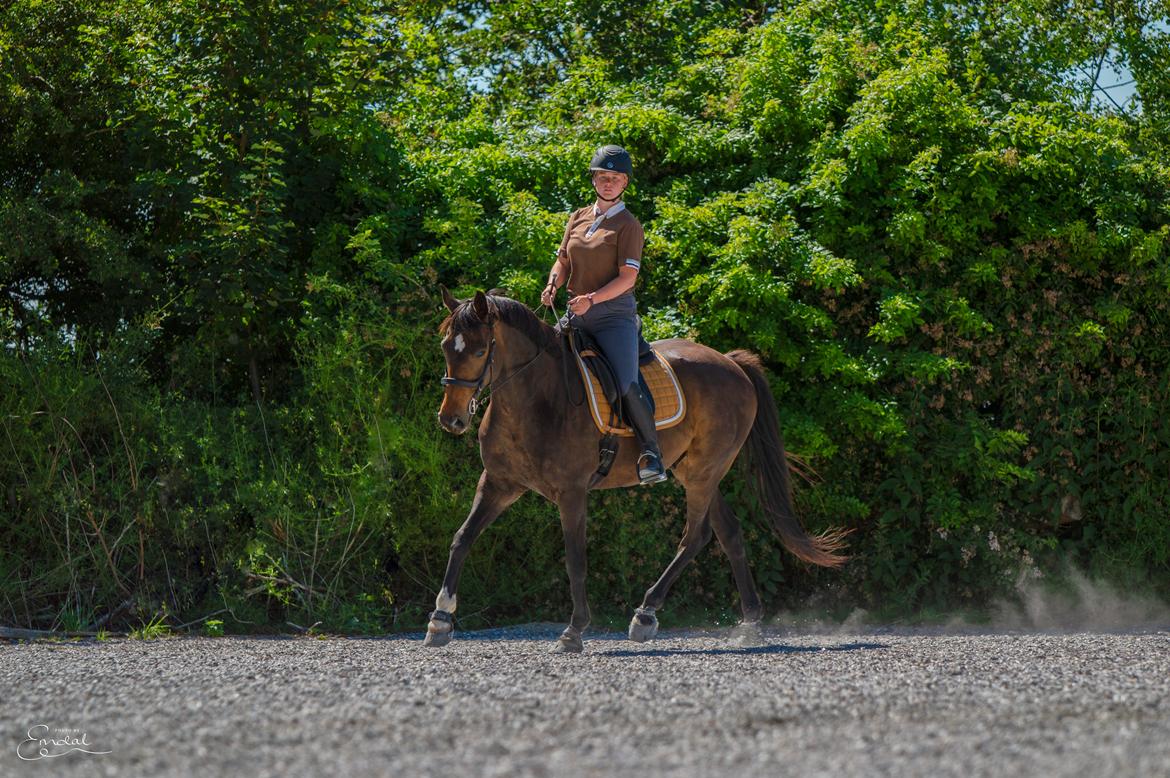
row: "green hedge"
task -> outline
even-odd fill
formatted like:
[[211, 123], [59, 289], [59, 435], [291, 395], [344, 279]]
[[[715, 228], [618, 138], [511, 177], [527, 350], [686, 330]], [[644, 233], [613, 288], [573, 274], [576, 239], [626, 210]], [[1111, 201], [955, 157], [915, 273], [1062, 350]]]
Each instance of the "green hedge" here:
[[[420, 626], [440, 582], [450, 539], [468, 511], [480, 464], [473, 436], [451, 438], [438, 430], [440, 281], [462, 294], [499, 285], [534, 306], [569, 210], [590, 200], [584, 162], [601, 141], [626, 145], [638, 171], [626, 199], [648, 234], [638, 301], [650, 336], [689, 336], [721, 349], [752, 348], [770, 367], [790, 450], [802, 473], [795, 499], [809, 529], [850, 526], [853, 560], [843, 572], [812, 571], [785, 555], [755, 514], [737, 471], [723, 484], [744, 524], [753, 568], [769, 608], [865, 608], [888, 617], [991, 605], [1023, 574], [1057, 574], [1068, 561], [1098, 577], [1170, 593], [1167, 295], [1170, 290], [1170, 175], [1165, 107], [1166, 37], [1150, 19], [1126, 16], [1113, 27], [1148, 103], [1130, 113], [1094, 109], [1067, 75], [1100, 43], [1103, 20], [1082, 8], [1058, 18], [1023, 0], [1001, 19], [948, 13], [931, 2], [801, 2], [762, 17], [752, 4], [727, 3], [716, 15], [682, 2], [644, 7], [641, 33], [664, 43], [633, 58], [591, 43], [610, 34], [603, 15], [583, 13], [517, 49], [514, 32], [550, 9], [534, 0], [477, 21], [436, 8], [306, 5], [280, 22], [244, 12], [206, 19], [197, 4], [179, 0], [163, 15], [132, 3], [53, 2], [8, 9], [1, 39], [17, 63], [2, 75], [0, 126], [14, 141], [0, 151], [0, 286], [4, 287], [0, 458], [0, 622], [32, 626], [128, 626], [163, 614], [171, 626], [221, 619], [232, 629], [289, 629], [288, 624], [370, 632]], [[569, 606], [556, 508], [529, 495], [481, 538], [469, 558], [459, 596], [464, 626], [566, 617]], [[682, 527], [683, 494], [673, 485], [591, 499], [589, 588], [599, 621], [620, 623], [671, 558]], [[730, 621], [737, 610], [729, 568], [715, 550], [687, 569], [670, 598], [667, 620]], [[249, 55], [229, 62], [205, 42], [216, 36]], [[99, 32], [116, 57], [88, 45]]]

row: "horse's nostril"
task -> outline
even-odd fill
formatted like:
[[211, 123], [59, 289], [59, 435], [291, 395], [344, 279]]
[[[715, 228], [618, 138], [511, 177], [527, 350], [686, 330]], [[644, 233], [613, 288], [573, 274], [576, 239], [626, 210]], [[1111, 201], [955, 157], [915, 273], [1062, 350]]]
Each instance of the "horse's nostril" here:
[[438, 419], [441, 426], [447, 431], [455, 433], [461, 433], [466, 428], [466, 422], [457, 416], [445, 416], [439, 413]]

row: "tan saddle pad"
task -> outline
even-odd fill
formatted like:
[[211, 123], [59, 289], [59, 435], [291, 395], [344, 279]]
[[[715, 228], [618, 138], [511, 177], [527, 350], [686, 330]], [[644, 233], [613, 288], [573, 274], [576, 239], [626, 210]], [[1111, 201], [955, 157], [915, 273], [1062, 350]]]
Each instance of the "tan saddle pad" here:
[[[655, 405], [655, 425], [658, 430], [676, 426], [684, 418], [686, 409], [684, 393], [672, 367], [657, 351], [653, 351], [654, 360], [640, 366], [641, 374], [654, 399]], [[586, 390], [587, 399], [595, 424], [603, 434], [612, 433], [622, 436], [633, 436], [633, 431], [625, 426], [611, 427], [608, 422], [612, 415], [611, 407], [599, 380], [587, 367], [581, 356], [594, 356], [595, 352], [588, 348], [579, 354], [574, 353]], [[617, 424], [624, 425], [622, 419], [615, 419]]]

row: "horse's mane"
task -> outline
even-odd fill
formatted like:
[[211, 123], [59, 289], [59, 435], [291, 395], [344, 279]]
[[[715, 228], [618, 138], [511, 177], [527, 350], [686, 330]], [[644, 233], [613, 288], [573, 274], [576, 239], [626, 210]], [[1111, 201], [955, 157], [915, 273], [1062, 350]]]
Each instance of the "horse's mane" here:
[[[555, 351], [560, 349], [558, 337], [554, 329], [544, 322], [523, 303], [499, 294], [487, 294], [489, 313], [489, 319], [495, 318], [518, 331], [538, 346], [546, 350]], [[468, 328], [485, 324], [474, 311], [473, 300], [468, 299], [457, 308], [440, 324], [440, 333], [444, 335], [460, 332]]]

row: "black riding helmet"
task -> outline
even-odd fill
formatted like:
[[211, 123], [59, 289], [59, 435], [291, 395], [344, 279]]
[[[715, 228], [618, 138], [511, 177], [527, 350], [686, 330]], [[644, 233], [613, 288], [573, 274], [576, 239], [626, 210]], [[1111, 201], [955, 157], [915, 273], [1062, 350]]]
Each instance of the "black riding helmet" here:
[[[615, 145], [606, 145], [599, 148], [595, 153], [590, 164], [590, 172], [601, 171], [622, 173], [627, 176], [626, 188], [632, 176], [632, 163], [629, 153], [622, 147]], [[620, 200], [625, 191], [625, 186], [616, 199]], [[600, 193], [594, 185], [595, 192], [601, 197]]]
[[599, 148], [595, 153], [590, 164], [590, 171], [606, 171], [623, 173], [632, 177], [632, 163], [629, 153], [622, 147], [615, 145], [606, 145]]

